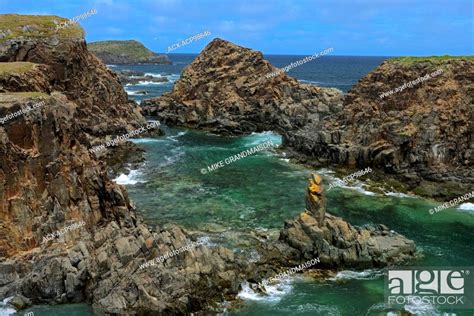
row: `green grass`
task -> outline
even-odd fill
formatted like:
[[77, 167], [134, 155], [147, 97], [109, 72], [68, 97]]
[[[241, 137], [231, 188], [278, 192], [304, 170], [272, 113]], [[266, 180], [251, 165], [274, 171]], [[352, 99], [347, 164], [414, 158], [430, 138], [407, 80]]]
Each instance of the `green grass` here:
[[446, 61], [453, 60], [469, 60], [474, 61], [474, 56], [453, 56], [445, 55], [443, 56], [435, 56], [413, 57], [409, 56], [405, 57], [399, 57], [390, 59], [390, 61], [394, 61], [403, 63], [404, 64], [411, 64], [426, 61], [437, 63], [442, 63]]
[[28, 71], [34, 67], [34, 64], [29, 62], [0, 62], [0, 75], [7, 74], [18, 73], [23, 73], [27, 71]]
[[124, 55], [129, 56], [136, 59], [143, 58], [149, 58], [155, 56], [155, 54], [144, 46], [143, 44], [137, 41], [133, 40], [127, 40], [123, 41], [103, 41], [88, 43], [88, 50], [94, 53], [99, 53], [106, 52], [111, 53], [115, 55]]
[[[56, 16], [27, 15], [9, 14], [4, 14], [0, 16], [0, 30], [7, 33], [7, 37], [0, 38], [0, 42], [3, 42], [9, 39], [21, 37], [36, 38], [47, 38], [55, 35], [60, 38], [73, 39], [79, 39], [84, 38], [84, 30], [77, 24], [71, 24], [64, 28], [56, 30], [56, 25], [69, 20], [67, 19]], [[32, 30], [28, 31], [23, 28], [27, 26]]]

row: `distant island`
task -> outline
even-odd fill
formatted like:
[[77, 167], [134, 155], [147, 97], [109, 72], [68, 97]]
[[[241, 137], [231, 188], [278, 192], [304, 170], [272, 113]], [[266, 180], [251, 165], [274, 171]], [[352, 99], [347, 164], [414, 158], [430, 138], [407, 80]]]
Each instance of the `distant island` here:
[[147, 48], [141, 43], [135, 40], [125, 40], [121, 41], [117, 40], [113, 40], [109, 41], [103, 41], [93, 42], [88, 44], [88, 49], [106, 64], [172, 64], [167, 55], [158, 55]]

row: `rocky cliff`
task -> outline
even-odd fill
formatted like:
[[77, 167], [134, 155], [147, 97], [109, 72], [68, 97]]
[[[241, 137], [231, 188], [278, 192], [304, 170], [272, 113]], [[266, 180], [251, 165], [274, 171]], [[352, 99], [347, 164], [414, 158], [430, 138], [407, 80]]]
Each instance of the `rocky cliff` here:
[[[137, 215], [124, 187], [115, 184], [107, 178], [105, 164], [95, 159], [84, 145], [77, 141], [82, 132], [75, 119], [79, 106], [60, 93], [55, 92], [50, 95], [38, 93], [9, 93], [0, 95], [0, 115], [5, 115], [44, 101], [43, 106], [12, 120], [0, 129], [0, 298], [14, 296], [12, 302], [19, 308], [33, 304], [54, 304], [76, 302], [90, 302], [97, 309], [109, 313], [136, 314], [140, 313], [183, 314], [201, 309], [229, 295], [236, 295], [241, 278], [238, 273], [245, 273], [245, 264], [240, 264], [232, 252], [222, 247], [199, 247], [145, 269], [139, 269], [139, 264], [191, 243], [191, 237], [179, 227], [149, 229]], [[44, 237], [80, 222], [86, 223], [82, 227], [69, 231], [47, 242]]]
[[[357, 83], [345, 97], [343, 110], [330, 120], [309, 124], [301, 130], [288, 133], [285, 143], [289, 147], [302, 154], [300, 158], [308, 162], [321, 165], [334, 164], [358, 168], [374, 167], [388, 174], [394, 175], [416, 193], [443, 199], [447, 199], [459, 196], [471, 190], [474, 182], [474, 101], [474, 58], [407, 58], [388, 60]], [[423, 77], [427, 80], [396, 92], [397, 88]], [[395, 92], [391, 95], [383, 95], [389, 91]], [[441, 73], [437, 75], [427, 76], [434, 73]]]
[[116, 76], [88, 51], [80, 29], [53, 30], [64, 19], [57, 17], [38, 17], [7, 15], [0, 17], [0, 22], [9, 27], [0, 44], [0, 119], [0, 236], [0, 299], [13, 296], [12, 304], [19, 309], [32, 304], [53, 304], [73, 302], [87, 302], [108, 313], [139, 313], [182, 314], [207, 308], [229, 295], [236, 295], [246, 265], [237, 268], [240, 261], [228, 250], [222, 247], [197, 247], [146, 269], [139, 269], [139, 265], [150, 259], [191, 243], [191, 236], [177, 226], [148, 228], [137, 215], [124, 187], [115, 184], [107, 176], [107, 165], [89, 151], [92, 141], [99, 141], [104, 136], [116, 135], [141, 126], [145, 121], [134, 102], [129, 102]]
[[342, 94], [339, 90], [323, 88], [301, 83], [283, 73], [271, 78], [266, 77], [277, 69], [264, 59], [260, 52], [239, 46], [217, 38], [210, 42], [196, 59], [184, 69], [179, 80], [175, 84], [172, 91], [158, 98], [146, 100], [142, 103], [145, 113], [158, 116], [163, 122], [197, 128], [203, 128], [222, 134], [238, 134], [269, 130], [276, 130], [283, 134], [292, 129], [300, 128], [312, 122], [316, 122], [334, 114], [342, 109]]
[[89, 43], [88, 46], [89, 50], [93, 53], [106, 64], [172, 64], [167, 55], [159, 55], [151, 51], [138, 41], [132, 40], [127, 40], [125, 41], [102, 41]]
[[[12, 71], [6, 72], [4, 76], [0, 73], [0, 84], [4, 91], [14, 92], [33, 91], [48, 93], [54, 90], [64, 94], [78, 105], [77, 120], [84, 132], [82, 138], [87, 137], [91, 141], [97, 136], [124, 133], [144, 124], [145, 120], [136, 104], [129, 101], [127, 95], [114, 74], [92, 54], [88, 52], [82, 29], [78, 26], [72, 24], [66, 28], [55, 31], [55, 26], [66, 19], [54, 16], [42, 16], [2, 15], [2, 25], [8, 28], [9, 34], [15, 34], [15, 37], [6, 37], [0, 41], [0, 59], [1, 67], [8, 67], [7, 62], [29, 62], [36, 66], [28, 72]], [[41, 67], [43, 71], [34, 71]]]

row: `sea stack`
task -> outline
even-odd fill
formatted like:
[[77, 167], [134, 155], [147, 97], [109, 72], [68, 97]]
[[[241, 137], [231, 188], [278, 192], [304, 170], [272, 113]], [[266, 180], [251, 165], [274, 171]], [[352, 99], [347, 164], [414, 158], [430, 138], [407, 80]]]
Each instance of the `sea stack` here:
[[[294, 219], [286, 222], [284, 228], [280, 233], [280, 242], [287, 244], [290, 248], [284, 251], [286, 257], [295, 262], [300, 262], [312, 258], [320, 258], [321, 263], [317, 268], [341, 269], [346, 268], [368, 268], [381, 267], [406, 263], [414, 258], [416, 252], [415, 243], [381, 224], [368, 226], [363, 228], [352, 226], [341, 218], [327, 213], [325, 208], [323, 184], [319, 175], [312, 174], [306, 193], [306, 210]], [[286, 249], [281, 246], [277, 249]]]

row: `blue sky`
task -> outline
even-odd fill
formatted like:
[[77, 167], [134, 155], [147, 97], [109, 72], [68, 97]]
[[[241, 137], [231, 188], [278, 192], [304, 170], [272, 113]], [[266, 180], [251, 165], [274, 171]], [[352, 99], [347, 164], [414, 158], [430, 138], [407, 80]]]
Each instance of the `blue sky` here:
[[85, 29], [87, 41], [114, 39], [137, 39], [155, 52], [165, 52], [168, 46], [208, 29], [211, 35], [173, 51], [177, 53], [198, 53], [212, 38], [219, 37], [243, 46], [259, 50], [267, 54], [292, 54], [309, 55], [330, 47], [334, 48], [333, 55], [396, 56], [407, 55], [419, 56], [432, 55], [474, 55], [473, 32], [474, 0], [260, 0], [100, 0], [49, 0], [0, 0], [0, 13], [49, 14], [72, 18], [95, 8], [98, 13], [80, 22]]

